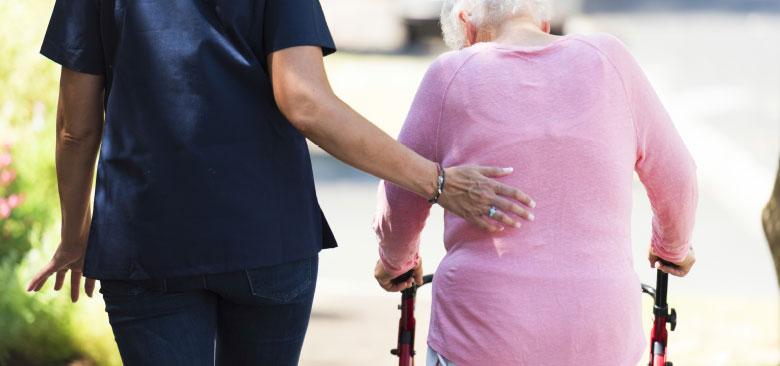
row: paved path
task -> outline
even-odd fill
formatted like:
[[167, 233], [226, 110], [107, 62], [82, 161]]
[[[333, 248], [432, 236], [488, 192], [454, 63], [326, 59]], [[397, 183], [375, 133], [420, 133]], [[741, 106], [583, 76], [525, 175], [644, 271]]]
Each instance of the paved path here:
[[[684, 280], [673, 280], [670, 298], [680, 313], [680, 324], [672, 339], [674, 359], [681, 365], [775, 365], [780, 361], [777, 287], [769, 255], [760, 228], [760, 209], [770, 192], [777, 162], [780, 133], [780, 16], [774, 15], [738, 15], [716, 14], [679, 16], [670, 14], [638, 15], [613, 15], [582, 16], [570, 25], [574, 31], [606, 31], [618, 35], [630, 46], [656, 87], [698, 162], [701, 185], [701, 202], [694, 240], [700, 260], [693, 274]], [[388, 350], [393, 346], [398, 312], [394, 309], [399, 296], [381, 293], [371, 277], [377, 249], [369, 225], [374, 209], [376, 180], [353, 171], [321, 155], [314, 156], [320, 199], [343, 247], [323, 253], [317, 303], [301, 364], [307, 366], [330, 365], [393, 365]], [[341, 55], [327, 58], [327, 66], [335, 89], [346, 101], [390, 133], [396, 135], [421, 76], [434, 55]], [[644, 281], [652, 281], [653, 272], [645, 267], [644, 253], [649, 235], [649, 221], [651, 213], [643, 188], [637, 183], [634, 190], [635, 206], [632, 224], [636, 267]], [[441, 212], [435, 210], [423, 237], [422, 254], [431, 271], [443, 254]], [[430, 292], [421, 289], [418, 348], [423, 348]]]

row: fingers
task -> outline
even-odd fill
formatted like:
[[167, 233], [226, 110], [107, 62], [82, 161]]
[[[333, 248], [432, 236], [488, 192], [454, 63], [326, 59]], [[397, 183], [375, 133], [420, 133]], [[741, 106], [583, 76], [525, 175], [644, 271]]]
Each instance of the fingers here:
[[56, 269], [53, 262], [49, 262], [42, 270], [35, 275], [28, 285], [27, 290], [28, 292], [32, 291], [36, 292], [40, 290], [51, 275], [55, 273]]
[[669, 274], [679, 277], [685, 277], [688, 272], [685, 268], [679, 266], [673, 265], [669, 265], [665, 264], [660, 261], [656, 261], [654, 265], [655, 268]]
[[648, 260], [651, 268], [655, 268], [655, 263], [659, 261], [660, 258], [655, 255], [651, 253], [649, 254], [648, 255]]
[[61, 270], [56, 272], [55, 283], [54, 289], [55, 291], [59, 291], [62, 287], [67, 273], [67, 270]]
[[476, 225], [481, 229], [489, 232], [493, 232], [493, 233], [502, 231], [504, 228], [501, 226], [494, 223], [497, 222], [489, 218], [485, 215], [486, 216], [476, 216], [469, 219], [469, 221]]
[[71, 299], [74, 303], [78, 301], [80, 292], [80, 286], [82, 274], [80, 270], [71, 270]]
[[654, 252], [653, 246], [654, 245], [650, 244], [648, 250], [648, 259], [650, 267], [651, 268], [655, 268], [655, 263], [661, 260]]
[[414, 279], [414, 283], [415, 283], [419, 286], [423, 286], [423, 271], [422, 260], [420, 257], [418, 260], [418, 264], [414, 271], [413, 277]]
[[514, 220], [510, 217], [502, 212], [497, 210], [493, 216], [490, 218], [493, 220], [503, 224], [507, 226], [518, 228], [521, 227], [521, 223]]
[[536, 204], [534, 200], [528, 195], [518, 189], [505, 184], [496, 182], [496, 187], [495, 185], [494, 190], [497, 195], [506, 197], [514, 199], [528, 207], [535, 208]]
[[494, 205], [502, 211], [506, 213], [511, 213], [521, 218], [525, 219], [529, 221], [534, 221], [535, 217], [530, 211], [517, 204], [516, 204], [509, 200], [498, 196], [496, 196], [494, 200], [495, 201]]
[[414, 278], [411, 278], [406, 281], [399, 284], [394, 284], [391, 282], [387, 283], [381, 286], [388, 292], [399, 292], [409, 288], [412, 287], [412, 286], [414, 282]]
[[382, 287], [385, 291], [390, 292], [397, 292], [402, 291], [408, 288], [412, 287], [416, 277], [411, 277], [403, 282], [397, 283], [393, 283], [392, 279], [384, 281], [377, 279], [379, 283], [380, 287]]
[[535, 216], [527, 210], [516, 204], [515, 204], [508, 200], [500, 197], [495, 197], [495, 206], [498, 210], [494, 213], [492, 217], [487, 216], [489, 227], [481, 226], [485, 229], [492, 231], [502, 231], [504, 227], [491, 222], [491, 220], [509, 227], [521, 228], [522, 224], [511, 215], [507, 214], [509, 212], [522, 218], [531, 221], [535, 220]]
[[[50, 276], [56, 274], [54, 288], [57, 292], [63, 288], [68, 271], [71, 271], [70, 296], [72, 301], [76, 302], [79, 297], [82, 273], [81, 267], [83, 263], [83, 250], [65, 248], [61, 244], [49, 262], [32, 278], [27, 287], [27, 292], [37, 292], [43, 287]], [[94, 280], [85, 282], [85, 291], [90, 297], [94, 291]]]
[[690, 247], [687, 256], [682, 261], [676, 262], [669, 262], [660, 257], [655, 254], [652, 245], [651, 245], [648, 251], [648, 260], [650, 263], [651, 268], [658, 269], [666, 273], [679, 277], [685, 277], [689, 273], [696, 262], [695, 252]]
[[[519, 218], [533, 221], [534, 215], [529, 212], [529, 207], [535, 207], [535, 203], [529, 196], [517, 189], [508, 185], [502, 184], [490, 178], [500, 177], [512, 173], [513, 169], [492, 167], [470, 166], [466, 167], [454, 167], [448, 168], [449, 182], [458, 182], [446, 185], [444, 193], [438, 203], [445, 209], [465, 219], [483, 230], [496, 233], [503, 230], [505, 226], [518, 227]], [[487, 217], [489, 206], [494, 206], [501, 211], [491, 218]]]
[[414, 277], [410, 278], [403, 282], [399, 283], [394, 283], [393, 278], [387, 273], [381, 260], [379, 260], [375, 267], [375, 271], [374, 276], [378, 283], [385, 291], [390, 292], [398, 292], [410, 287], [411, 287], [414, 280]]
[[487, 177], [501, 177], [509, 175], [513, 172], [513, 168], [509, 167], [504, 168], [492, 167], [485, 167], [479, 166], [481, 167], [477, 167], [477, 171], [478, 171], [482, 174]]
[[91, 298], [93, 295], [95, 287], [96, 280], [93, 278], [86, 278], [84, 287], [86, 295]]

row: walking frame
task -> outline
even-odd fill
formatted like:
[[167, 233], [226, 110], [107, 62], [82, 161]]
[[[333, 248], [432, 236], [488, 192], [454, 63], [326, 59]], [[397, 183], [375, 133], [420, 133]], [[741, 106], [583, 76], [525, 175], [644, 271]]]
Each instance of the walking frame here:
[[[641, 284], [642, 292], [651, 296], [654, 300], [653, 312], [654, 320], [650, 340], [650, 360], [647, 366], [673, 366], [672, 362], [667, 360], [668, 331], [666, 325], [670, 325], [669, 331], [674, 331], [676, 327], [677, 317], [676, 311], [667, 304], [668, 274], [657, 269], [656, 283], [655, 287], [645, 284]], [[416, 295], [418, 288], [433, 282], [433, 273], [423, 277], [423, 285], [414, 284], [410, 287], [402, 291], [401, 303], [397, 308], [402, 312], [399, 321], [397, 347], [391, 350], [391, 354], [399, 358], [399, 366], [414, 366], [416, 321], [414, 314]], [[405, 282], [414, 275], [412, 270], [393, 280], [396, 284]]]

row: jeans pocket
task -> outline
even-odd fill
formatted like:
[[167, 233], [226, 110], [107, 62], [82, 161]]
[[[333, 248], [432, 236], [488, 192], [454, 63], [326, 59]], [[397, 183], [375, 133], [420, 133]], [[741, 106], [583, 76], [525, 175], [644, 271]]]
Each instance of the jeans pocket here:
[[314, 257], [274, 266], [256, 268], [245, 271], [248, 279], [252, 295], [256, 297], [260, 297], [274, 302], [280, 304], [292, 303], [302, 296], [311, 292], [314, 285], [317, 271], [318, 257]]

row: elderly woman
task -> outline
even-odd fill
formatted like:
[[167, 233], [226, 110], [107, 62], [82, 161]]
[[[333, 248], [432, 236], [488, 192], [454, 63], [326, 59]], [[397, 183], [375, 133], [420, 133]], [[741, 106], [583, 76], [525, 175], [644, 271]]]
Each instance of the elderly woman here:
[[[654, 211], [649, 259], [654, 266], [677, 276], [684, 276], [695, 262], [690, 242], [697, 201], [695, 165], [669, 117], [638, 64], [618, 39], [608, 35], [550, 36], [545, 0], [446, 0], [442, 13], [442, 29], [448, 45], [460, 50], [444, 54], [433, 63], [422, 81], [399, 140], [420, 154], [445, 166], [468, 164], [511, 166], [523, 173], [504, 178], [506, 183], [525, 188], [537, 202], [534, 221], [489, 234], [456, 216], [446, 213], [444, 242], [447, 252], [435, 275], [429, 339], [428, 365], [533, 365], [636, 365], [646, 345], [641, 322], [639, 279], [633, 268], [630, 229], [633, 171], [637, 172], [646, 189]], [[374, 225], [380, 241], [380, 257], [375, 274], [382, 287], [393, 292], [411, 284], [392, 285], [391, 279], [415, 267], [421, 273], [418, 254], [419, 234], [429, 213], [430, 203], [391, 184], [382, 183], [379, 194], [379, 212]], [[472, 214], [492, 217], [513, 216], [502, 206], [485, 204], [484, 210]]]

